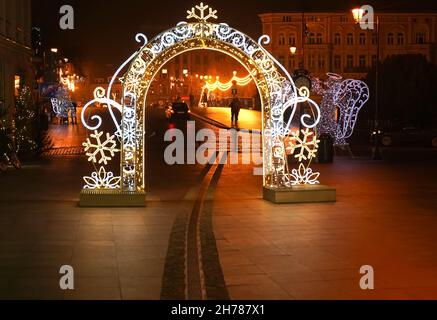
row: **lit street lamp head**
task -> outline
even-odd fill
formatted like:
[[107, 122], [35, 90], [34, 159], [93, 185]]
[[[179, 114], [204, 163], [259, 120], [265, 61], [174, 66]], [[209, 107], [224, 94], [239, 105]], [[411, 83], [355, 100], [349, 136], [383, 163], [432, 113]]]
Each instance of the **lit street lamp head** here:
[[351, 10], [353, 15], [353, 17], [356, 23], [360, 23], [361, 22], [363, 17], [365, 13], [365, 10], [361, 8], [355, 8]]

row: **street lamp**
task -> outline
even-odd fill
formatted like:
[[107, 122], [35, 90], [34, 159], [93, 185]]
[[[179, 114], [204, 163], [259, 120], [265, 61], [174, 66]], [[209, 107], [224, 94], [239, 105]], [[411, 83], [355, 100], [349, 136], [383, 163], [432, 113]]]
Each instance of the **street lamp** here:
[[[374, 160], [382, 160], [381, 150], [379, 144], [379, 137], [381, 132], [379, 126], [379, 75], [380, 53], [380, 27], [379, 16], [376, 16], [376, 28], [375, 33], [376, 31], [377, 53], [377, 59], [375, 69], [375, 106], [374, 129], [373, 133], [374, 141], [374, 148], [372, 158]], [[366, 12], [361, 8], [355, 8], [351, 10], [351, 11], [355, 21], [358, 24], [360, 24]]]
[[293, 55], [295, 55], [297, 51], [297, 47], [293, 47], [295, 46], [291, 47], [290, 48], [290, 53]]
[[354, 19], [358, 25], [361, 22], [363, 17], [364, 17], [365, 11], [361, 8], [355, 8], [351, 10], [353, 11], [352, 12]]
[[54, 53], [58, 53], [58, 49], [56, 48], [51, 48], [51, 52]]

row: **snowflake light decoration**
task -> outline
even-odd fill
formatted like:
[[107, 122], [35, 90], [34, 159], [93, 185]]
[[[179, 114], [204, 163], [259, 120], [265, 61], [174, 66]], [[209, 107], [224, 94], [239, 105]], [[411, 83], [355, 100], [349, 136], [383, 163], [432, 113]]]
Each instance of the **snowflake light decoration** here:
[[[204, 5], [201, 1], [200, 5], [196, 5], [195, 7], [188, 11], [187, 10], [188, 17], [187, 15], [187, 19], [196, 19], [200, 21], [201, 22], [205, 22], [209, 20], [210, 19], [218, 19], [217, 12], [217, 10], [213, 10], [210, 6], [206, 5]], [[196, 8], [199, 12], [199, 14], [196, 13]], [[208, 13], [206, 14], [207, 9], [209, 9]]]
[[[295, 157], [297, 159], [301, 162], [305, 160], [310, 160], [316, 157], [319, 146], [320, 140], [318, 140], [317, 136], [314, 132], [307, 128], [307, 129], [299, 131], [292, 132], [292, 138], [288, 142], [287, 151], [294, 155], [295, 154]], [[295, 150], [299, 150], [297, 154]], [[302, 137], [300, 136], [302, 132]]]
[[121, 177], [115, 177], [112, 172], [106, 172], [105, 168], [101, 167], [98, 172], [93, 172], [90, 177], [83, 177], [86, 184], [83, 189], [93, 189], [91, 190], [98, 189], [119, 189], [120, 185]]
[[[102, 142], [101, 138], [104, 133], [96, 130], [93, 135], [92, 133], [90, 137], [96, 140], [95, 144], [91, 142], [90, 138], [87, 138], [87, 141], [82, 144], [85, 148], [86, 156], [89, 156], [88, 161], [100, 164], [104, 163], [103, 164], [107, 165], [110, 160], [115, 156], [115, 153], [120, 151], [116, 147], [117, 143], [115, 140], [115, 135], [106, 134], [106, 140]], [[100, 156], [100, 159], [97, 158]], [[109, 153], [109, 155], [106, 154]]]
[[286, 179], [288, 179], [288, 183], [292, 185], [292, 186], [303, 185], [316, 185], [320, 183], [318, 180], [320, 173], [316, 173], [310, 168], [306, 168], [304, 164], [302, 162], [299, 167], [299, 169], [293, 169], [291, 173], [292, 174], [286, 175]]

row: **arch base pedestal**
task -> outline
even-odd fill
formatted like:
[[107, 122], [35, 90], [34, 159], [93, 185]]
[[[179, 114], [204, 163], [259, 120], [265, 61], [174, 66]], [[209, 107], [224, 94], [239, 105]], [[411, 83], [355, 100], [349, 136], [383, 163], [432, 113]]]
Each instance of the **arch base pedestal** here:
[[79, 206], [82, 207], [146, 207], [146, 192], [124, 192], [120, 190], [91, 190], [83, 189], [80, 194]]
[[336, 202], [336, 189], [329, 187], [321, 185], [303, 185], [301, 186], [295, 186], [291, 188], [274, 188], [264, 187], [263, 194], [264, 199], [277, 204], [294, 203], [308, 203], [331, 202]]

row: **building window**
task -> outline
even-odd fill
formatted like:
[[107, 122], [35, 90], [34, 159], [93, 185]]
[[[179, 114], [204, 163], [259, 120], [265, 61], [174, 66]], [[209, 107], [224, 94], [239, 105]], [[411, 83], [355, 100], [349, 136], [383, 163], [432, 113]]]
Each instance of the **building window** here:
[[372, 66], [373, 68], [376, 67], [376, 66], [378, 62], [378, 60], [377, 55], [372, 55]]
[[316, 38], [316, 43], [318, 44], [322, 44], [323, 42], [323, 37], [321, 33], [317, 33]]
[[287, 43], [291, 46], [295, 46], [296, 44], [296, 39], [294, 35], [289, 35], [288, 42], [290, 43]]
[[339, 55], [335, 55], [334, 58], [334, 68], [337, 70], [341, 69], [341, 56]]
[[285, 60], [284, 56], [279, 56], [278, 59], [279, 63], [283, 66], [285, 65]]
[[353, 60], [353, 56], [351, 55], [347, 55], [347, 58], [346, 67], [349, 69], [353, 68], [354, 65]]
[[337, 45], [341, 45], [341, 34], [339, 33], [335, 33], [334, 38], [334, 44]]
[[280, 34], [279, 37], [279, 45], [281, 46], [285, 45], [285, 38], [284, 34]]
[[325, 66], [325, 59], [323, 55], [319, 55], [318, 58], [318, 69], [320, 70], [324, 70]]
[[347, 36], [347, 45], [352, 45], [354, 44], [354, 40], [353, 35], [352, 33], [348, 33]]
[[309, 44], [315, 44], [315, 35], [314, 33], [310, 33], [308, 38], [309, 42]]
[[364, 33], [360, 33], [359, 40], [360, 45], [366, 45], [366, 34]]
[[362, 68], [366, 68], [366, 56], [364, 55], [360, 55], [359, 58], [359, 67]]
[[389, 45], [393, 45], [394, 43], [394, 37], [393, 33], [389, 33], [387, 36], [387, 44]]
[[404, 45], [405, 41], [405, 38], [403, 33], [398, 33], [397, 36], [397, 44], [400, 45]]
[[314, 68], [315, 66], [315, 58], [313, 54], [310, 54], [309, 57], [309, 68]]
[[291, 16], [283, 16], [283, 22], [291, 22], [292, 20]]
[[426, 42], [426, 36], [425, 32], [416, 32], [415, 36], [415, 40], [416, 44], [425, 44]]
[[378, 34], [376, 33], [372, 33], [372, 41], [371, 39], [372, 45], [377, 45], [378, 41]]
[[295, 67], [295, 61], [294, 57], [290, 56], [288, 58], [288, 67], [289, 71], [294, 71]]

